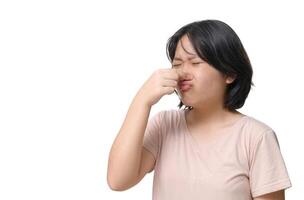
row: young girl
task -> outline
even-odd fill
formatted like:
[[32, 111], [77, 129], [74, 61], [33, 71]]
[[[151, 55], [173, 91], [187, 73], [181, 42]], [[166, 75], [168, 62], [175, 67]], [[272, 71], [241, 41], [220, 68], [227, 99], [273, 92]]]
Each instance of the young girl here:
[[[252, 83], [252, 68], [246, 52], [240, 40], [232, 28], [223, 22], [216, 20], [204, 20], [191, 23], [181, 28], [168, 40], [167, 53], [172, 65], [171, 69], [157, 69], [140, 89], [134, 98], [121, 128], [112, 146], [109, 157], [107, 182], [112, 190], [125, 190], [135, 185], [148, 173], [154, 170], [153, 195], [153, 200], [196, 200], [200, 199], [213, 200], [284, 200], [284, 189], [292, 187], [280, 149], [278, 140], [273, 129], [264, 123], [252, 117], [241, 113], [236, 110], [242, 107], [250, 91]], [[151, 107], [158, 102], [162, 96], [177, 92], [180, 98], [179, 110], [165, 110], [159, 112], [148, 120]]]

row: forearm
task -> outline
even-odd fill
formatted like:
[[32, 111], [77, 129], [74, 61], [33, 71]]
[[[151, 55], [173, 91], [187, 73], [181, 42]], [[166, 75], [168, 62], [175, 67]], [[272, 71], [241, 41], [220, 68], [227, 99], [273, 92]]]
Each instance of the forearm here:
[[144, 134], [147, 124], [151, 108], [141, 97], [138, 93], [134, 98], [131, 104], [127, 113], [124, 121], [120, 129], [118, 134], [115, 139], [113, 144], [109, 155], [108, 170], [108, 182], [115, 187], [121, 187], [132, 184], [137, 177], [139, 172], [141, 156], [142, 147]]

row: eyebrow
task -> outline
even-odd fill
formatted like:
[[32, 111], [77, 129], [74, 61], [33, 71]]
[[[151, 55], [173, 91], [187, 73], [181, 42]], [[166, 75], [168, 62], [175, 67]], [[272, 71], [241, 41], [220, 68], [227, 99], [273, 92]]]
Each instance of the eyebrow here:
[[[194, 57], [189, 57], [188, 60], [193, 60], [191, 59], [200, 58], [197, 56], [192, 56]], [[182, 61], [182, 59], [178, 57], [176, 57], [172, 60], [178, 60]]]

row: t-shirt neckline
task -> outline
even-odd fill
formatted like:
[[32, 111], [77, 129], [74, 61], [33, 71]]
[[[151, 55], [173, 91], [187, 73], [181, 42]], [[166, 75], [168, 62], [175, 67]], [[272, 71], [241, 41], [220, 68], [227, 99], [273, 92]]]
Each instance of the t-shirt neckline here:
[[[200, 152], [201, 150], [201, 148], [198, 141], [196, 141], [196, 140], [192, 134], [191, 133], [189, 129], [186, 121], [186, 117], [185, 115], [187, 110], [186, 109], [182, 109], [180, 113], [181, 113], [183, 122], [183, 125], [186, 137], [190, 138], [192, 145], [193, 143]], [[242, 117], [235, 122], [234, 123], [233, 125], [229, 126], [229, 128], [232, 128], [240, 124], [242, 124], [240, 123], [244, 121], [250, 116], [244, 115]], [[215, 139], [213, 139], [211, 143], [212, 144], [216, 143], [218, 141]]]

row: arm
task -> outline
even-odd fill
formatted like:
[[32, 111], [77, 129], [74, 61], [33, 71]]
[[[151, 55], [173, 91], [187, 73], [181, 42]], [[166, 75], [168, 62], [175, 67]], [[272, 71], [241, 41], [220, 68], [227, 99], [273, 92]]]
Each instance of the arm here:
[[147, 172], [150, 172], [154, 166], [155, 160], [152, 154], [143, 148], [143, 140], [151, 108], [155, 104], [159, 101], [161, 97], [167, 94], [172, 94], [177, 86], [178, 79], [187, 76], [183, 73], [179, 73], [173, 69], [159, 69], [154, 72], [141, 88], [133, 100], [130, 106], [122, 126], [113, 144], [110, 152], [108, 164], [107, 181], [111, 189], [116, 190], [124, 190], [129, 188], [139, 182]]
[[152, 107], [147, 104], [143, 100], [140, 95], [136, 95], [131, 104], [127, 113], [126, 117], [120, 130], [118, 134], [113, 143], [109, 156], [107, 178], [108, 184], [112, 190], [124, 190], [134, 185], [138, 182], [139, 176], [140, 174], [143, 178], [144, 174], [140, 173], [140, 166], [142, 151], [143, 138], [151, 108]]
[[279, 190], [281, 191], [278, 191], [267, 194], [254, 198], [254, 200], [285, 200], [285, 195], [284, 190]]

